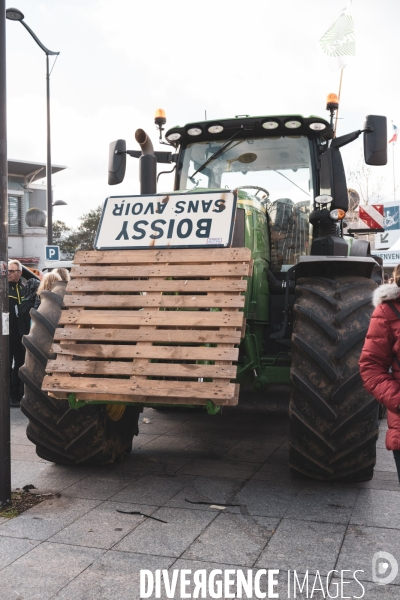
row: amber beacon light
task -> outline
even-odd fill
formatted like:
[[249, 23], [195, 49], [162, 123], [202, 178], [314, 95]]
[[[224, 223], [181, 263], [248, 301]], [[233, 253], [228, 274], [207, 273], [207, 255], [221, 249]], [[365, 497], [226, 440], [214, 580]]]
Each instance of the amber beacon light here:
[[337, 94], [333, 93], [329, 93], [327, 96], [327, 102], [326, 109], [329, 110], [337, 110], [339, 106], [339, 102]]
[[166, 114], [164, 110], [160, 108], [155, 111], [155, 118], [154, 116], [155, 123], [159, 131], [159, 139], [161, 143], [162, 137], [162, 133], [164, 130], [163, 125], [167, 124], [166, 123]]
[[166, 114], [164, 110], [159, 108], [155, 112], [155, 123], [157, 126], [161, 126], [166, 124]]

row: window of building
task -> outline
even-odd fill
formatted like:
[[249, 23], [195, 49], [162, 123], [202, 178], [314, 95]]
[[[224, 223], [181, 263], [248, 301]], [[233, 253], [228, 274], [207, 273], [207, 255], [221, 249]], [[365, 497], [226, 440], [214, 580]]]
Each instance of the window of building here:
[[22, 235], [24, 232], [24, 196], [8, 195], [8, 215], [9, 231], [9, 235]]

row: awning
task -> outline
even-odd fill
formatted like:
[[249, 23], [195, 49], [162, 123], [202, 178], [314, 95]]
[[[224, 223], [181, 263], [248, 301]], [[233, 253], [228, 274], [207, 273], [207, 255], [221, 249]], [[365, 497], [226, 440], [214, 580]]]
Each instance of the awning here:
[[[8, 159], [8, 175], [10, 176], [25, 177], [29, 178], [32, 182], [46, 177], [46, 164], [44, 163], [33, 162]], [[52, 165], [52, 174], [56, 173], [67, 168], [66, 166], [56, 165]]]

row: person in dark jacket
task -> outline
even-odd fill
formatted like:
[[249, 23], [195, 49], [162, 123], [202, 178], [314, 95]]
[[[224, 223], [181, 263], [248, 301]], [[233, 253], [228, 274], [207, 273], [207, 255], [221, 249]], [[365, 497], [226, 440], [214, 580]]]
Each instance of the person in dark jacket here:
[[22, 266], [20, 262], [16, 260], [11, 260], [8, 264], [9, 302], [9, 329], [10, 371], [10, 402], [11, 406], [19, 406], [23, 393], [23, 385], [18, 375], [19, 368], [23, 365], [25, 358], [25, 349], [22, 343], [22, 337], [19, 330], [18, 317], [19, 307], [23, 299], [25, 281], [22, 277]]
[[37, 293], [40, 282], [40, 279], [30, 278], [26, 283], [24, 287], [24, 295], [18, 309], [19, 310], [18, 321], [19, 332], [21, 336], [28, 335], [30, 331], [31, 325], [31, 321], [30, 310], [35, 307], [35, 303], [37, 298]]
[[388, 431], [386, 437], [386, 449], [393, 451], [400, 482], [400, 264], [393, 272], [394, 283], [381, 285], [374, 291], [373, 302], [375, 309], [372, 315], [359, 363], [361, 377], [366, 390], [387, 408]]

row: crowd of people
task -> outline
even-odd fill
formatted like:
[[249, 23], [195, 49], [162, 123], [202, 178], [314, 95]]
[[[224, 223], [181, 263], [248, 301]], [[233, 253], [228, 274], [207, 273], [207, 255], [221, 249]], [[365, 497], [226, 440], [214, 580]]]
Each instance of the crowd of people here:
[[19, 407], [23, 394], [23, 384], [19, 377], [19, 370], [25, 360], [25, 348], [22, 342], [23, 336], [29, 334], [31, 323], [30, 311], [39, 307], [41, 293], [46, 290], [51, 290], [57, 281], [68, 281], [70, 277], [67, 268], [57, 268], [45, 274], [38, 273], [39, 279], [35, 277], [26, 280], [22, 275], [22, 264], [17, 260], [11, 260], [8, 264], [9, 302], [9, 338], [10, 360], [10, 406]]

